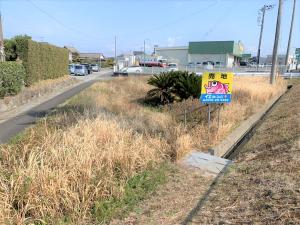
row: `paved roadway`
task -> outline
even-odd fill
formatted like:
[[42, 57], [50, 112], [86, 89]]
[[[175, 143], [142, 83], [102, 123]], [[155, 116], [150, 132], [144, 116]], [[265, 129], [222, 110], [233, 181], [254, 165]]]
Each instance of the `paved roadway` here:
[[38, 119], [46, 116], [48, 112], [49, 112], [58, 105], [64, 102], [84, 89], [88, 87], [94, 83], [100, 80], [106, 80], [111, 78], [112, 71], [105, 70], [107, 71], [98, 72], [84, 77], [75, 77], [84, 82], [51, 99], [27, 111], [0, 124], [0, 143], [4, 143], [8, 141], [17, 134], [23, 130], [27, 127], [34, 124]]

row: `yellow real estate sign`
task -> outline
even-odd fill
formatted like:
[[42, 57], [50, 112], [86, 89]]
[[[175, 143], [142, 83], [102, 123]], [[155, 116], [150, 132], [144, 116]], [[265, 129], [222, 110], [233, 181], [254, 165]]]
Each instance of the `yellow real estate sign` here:
[[202, 80], [201, 95], [200, 99], [202, 103], [208, 103], [206, 104], [215, 103], [230, 103], [231, 101], [232, 88], [233, 80], [233, 73], [231, 72], [204, 72], [202, 76]]

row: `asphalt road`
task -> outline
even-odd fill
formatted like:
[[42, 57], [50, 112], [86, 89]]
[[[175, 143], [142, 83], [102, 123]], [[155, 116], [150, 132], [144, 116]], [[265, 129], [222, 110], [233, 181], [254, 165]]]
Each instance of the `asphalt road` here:
[[107, 71], [109, 72], [95, 73], [91, 75], [84, 77], [76, 77], [84, 82], [77, 86], [37, 106], [24, 113], [10, 119], [0, 124], [0, 143], [4, 143], [8, 141], [13, 137], [23, 130], [27, 127], [35, 124], [38, 119], [44, 117], [54, 108], [68, 99], [90, 86], [97, 81], [102, 80], [111, 79], [112, 71]]

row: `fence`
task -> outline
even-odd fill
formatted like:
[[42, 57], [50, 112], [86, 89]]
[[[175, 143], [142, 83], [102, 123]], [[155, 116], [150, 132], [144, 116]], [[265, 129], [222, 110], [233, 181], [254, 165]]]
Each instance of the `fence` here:
[[[193, 72], [197, 74], [201, 74], [208, 71], [215, 72], [229, 72], [238, 73], [243, 76], [243, 73], [248, 74], [254, 73], [257, 74], [261, 73], [262, 74], [269, 74], [271, 71], [271, 66], [269, 65], [265, 66], [253, 67], [246, 67], [236, 66], [231, 68], [214, 66], [215, 67], [205, 66], [197, 66], [191, 67], [187, 66], [179, 65], [177, 70], [184, 71]], [[170, 68], [156, 67], [142, 67], [143, 69], [143, 73], [148, 74], [158, 74], [162, 72], [167, 72], [171, 70]], [[277, 69], [278, 73], [283, 74], [284, 74], [286, 70], [286, 66], [278, 66]]]

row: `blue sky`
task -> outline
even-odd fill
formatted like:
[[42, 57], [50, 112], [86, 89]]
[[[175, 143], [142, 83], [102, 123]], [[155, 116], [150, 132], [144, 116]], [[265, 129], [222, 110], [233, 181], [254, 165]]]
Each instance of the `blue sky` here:
[[[118, 54], [141, 49], [145, 39], [148, 52], [152, 51], [154, 45], [165, 46], [187, 45], [189, 41], [230, 40], [241, 40], [244, 44], [247, 52], [256, 54], [260, 28], [257, 24], [258, 10], [265, 4], [276, 4], [276, 8], [266, 13], [265, 26], [262, 47], [262, 55], [271, 54], [273, 46], [278, 0], [272, 0], [141, 0], [0, 0], [0, 7], [3, 18], [4, 38], [10, 38], [18, 34], [28, 34], [35, 40], [48, 42], [59, 46], [72, 45], [82, 52], [102, 52], [107, 56], [112, 56], [114, 52], [114, 36], [117, 35]], [[284, 53], [286, 48], [292, 9], [292, 0], [284, 0], [281, 38], [279, 52]], [[293, 51], [295, 47], [300, 47], [300, 5], [298, 1], [294, 27], [294, 33], [291, 46]]]

